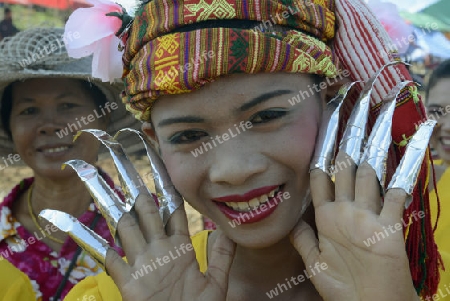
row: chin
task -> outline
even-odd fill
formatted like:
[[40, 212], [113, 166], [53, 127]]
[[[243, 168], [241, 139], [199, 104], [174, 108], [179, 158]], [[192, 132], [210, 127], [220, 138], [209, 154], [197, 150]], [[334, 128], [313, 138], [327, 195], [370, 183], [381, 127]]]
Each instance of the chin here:
[[43, 177], [50, 179], [59, 179], [59, 180], [76, 176], [76, 172], [71, 168], [67, 166], [63, 171], [61, 168], [61, 164], [60, 164], [54, 163], [56, 164], [47, 164], [44, 166], [39, 166], [39, 165], [35, 168], [33, 168], [33, 173], [38, 174]]
[[230, 234], [228, 230], [225, 232], [228, 237], [241, 247], [251, 249], [263, 249], [272, 247], [284, 240], [289, 239], [289, 235], [292, 229], [296, 225], [293, 222], [292, 225], [280, 225], [280, 227], [272, 227], [272, 229], [265, 229], [265, 227], [261, 227], [256, 229], [250, 230], [251, 229], [245, 230], [244, 229], [236, 230], [232, 229]]
[[[267, 248], [275, 245], [284, 239], [288, 238], [291, 232], [301, 217], [300, 214], [302, 208], [293, 208], [290, 206], [286, 206], [283, 208], [277, 208], [282, 209], [267, 218], [257, 223], [236, 225], [232, 227], [229, 219], [221, 219], [217, 226], [231, 239], [240, 246], [245, 248], [260, 249]], [[294, 214], [294, 212], [298, 212], [298, 214]]]

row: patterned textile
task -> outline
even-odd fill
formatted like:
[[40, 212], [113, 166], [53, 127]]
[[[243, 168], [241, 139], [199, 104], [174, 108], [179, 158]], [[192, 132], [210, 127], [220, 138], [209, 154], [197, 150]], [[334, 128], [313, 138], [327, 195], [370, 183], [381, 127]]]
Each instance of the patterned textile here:
[[[243, 72], [250, 73], [283, 71], [288, 72], [321, 74], [330, 77], [338, 75], [338, 62], [330, 47], [325, 44], [333, 38], [335, 29], [334, 2], [326, 0], [308, 2], [298, 1], [264, 1], [254, 0], [242, 1], [206, 0], [181, 2], [172, 0], [163, 2], [153, 1], [144, 6], [137, 13], [128, 40], [124, 57], [124, 77], [127, 93], [123, 95], [123, 100], [129, 110], [140, 120], [149, 120], [151, 105], [160, 95], [186, 93], [194, 90], [222, 75]], [[251, 29], [227, 28], [207, 28], [186, 32], [172, 32], [187, 24], [219, 19], [228, 19], [264, 21], [261, 25]], [[284, 25], [293, 29], [283, 32], [275, 32], [271, 29], [273, 24]]]
[[[149, 121], [152, 103], [161, 95], [185, 93], [195, 90], [222, 75], [236, 73], [278, 72], [276, 71], [320, 74], [329, 77], [339, 75], [343, 70], [348, 72], [350, 81], [366, 81], [385, 64], [398, 59], [398, 54], [393, 51], [392, 42], [383, 27], [363, 0], [285, 0], [277, 1], [265, 0], [154, 0], [145, 4], [138, 10], [130, 31], [125, 38], [127, 44], [123, 58], [125, 90], [122, 96], [126, 106], [139, 120]], [[441, 261], [433, 235], [430, 217], [428, 185], [429, 161], [425, 159], [413, 195], [413, 202], [405, 212], [405, 218], [415, 211], [424, 211], [427, 216], [405, 230], [406, 247], [409, 257], [412, 276], [417, 292], [423, 296], [433, 294], [437, 289]], [[393, 144], [388, 158], [387, 179], [388, 183], [418, 125], [426, 119], [425, 110], [415, 87], [411, 85], [404, 89], [397, 101], [397, 108], [394, 115], [392, 132]], [[368, 130], [373, 126], [383, 98], [401, 81], [412, 79], [403, 64], [387, 67], [375, 84]], [[344, 107], [342, 124], [344, 126], [357, 96], [361, 91], [362, 83]], [[254, 28], [248, 29], [239, 27], [239, 20], [261, 21]], [[220, 27], [210, 21], [217, 20], [235, 20]], [[281, 31], [268, 26], [273, 24], [287, 26]], [[196, 23], [201, 29], [189, 30], [189, 26]]]
[[[78, 247], [76, 243], [68, 236], [59, 254], [42, 242], [43, 234], [39, 232], [31, 233], [20, 224], [12, 214], [12, 208], [15, 202], [21, 194], [26, 193], [33, 182], [35, 178], [29, 178], [24, 180], [13, 189], [0, 205], [0, 260], [8, 260], [17, 268], [28, 276], [36, 295], [36, 300], [43, 301], [51, 300], [62, 280]], [[89, 255], [83, 251], [78, 257], [77, 262], [68, 279], [61, 295], [61, 301], [73, 286], [86, 277], [98, 274], [103, 271]], [[113, 246], [115, 245], [105, 220], [102, 216], [95, 227], [95, 232], [107, 240]], [[89, 209], [77, 219], [88, 227], [91, 224], [96, 215], [101, 213], [92, 202]], [[106, 179], [111, 188], [115, 188], [112, 181], [107, 175]], [[123, 251], [117, 247], [114, 247], [122, 257], [124, 255]]]

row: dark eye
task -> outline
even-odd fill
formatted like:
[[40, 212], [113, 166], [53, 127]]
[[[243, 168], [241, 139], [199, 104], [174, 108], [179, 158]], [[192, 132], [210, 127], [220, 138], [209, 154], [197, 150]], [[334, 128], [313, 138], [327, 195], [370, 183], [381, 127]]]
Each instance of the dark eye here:
[[35, 114], [37, 112], [37, 108], [35, 107], [29, 107], [24, 109], [18, 114], [21, 115], [28, 115]]
[[169, 142], [173, 144], [186, 144], [194, 142], [208, 135], [207, 133], [201, 131], [197, 131], [189, 130], [190, 131], [186, 131], [180, 132], [175, 134], [169, 138]]
[[76, 107], [80, 106], [79, 105], [72, 103], [62, 103], [61, 106], [62, 109], [70, 109]]
[[282, 109], [278, 110], [275, 110], [271, 109], [273, 110], [268, 110], [259, 112], [254, 115], [250, 118], [250, 122], [253, 124], [264, 123], [280, 118], [286, 115], [288, 111]]

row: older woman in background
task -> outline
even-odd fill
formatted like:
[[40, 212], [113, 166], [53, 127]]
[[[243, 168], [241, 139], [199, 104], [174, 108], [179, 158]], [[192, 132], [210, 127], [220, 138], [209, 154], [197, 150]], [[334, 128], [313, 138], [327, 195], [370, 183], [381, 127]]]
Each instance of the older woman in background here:
[[[120, 86], [101, 83], [91, 78], [91, 58], [77, 60], [68, 58], [62, 39], [63, 29], [32, 29], [21, 33], [7, 41], [2, 41], [0, 90], [1, 104], [0, 149], [5, 162], [1, 162], [4, 173], [8, 172], [10, 159], [22, 161], [32, 169], [34, 177], [23, 180], [13, 189], [0, 205], [0, 300], [61, 300], [74, 285], [87, 276], [96, 274], [102, 271], [90, 255], [81, 251], [73, 240], [64, 233], [36, 216], [40, 211], [47, 208], [59, 209], [71, 214], [109, 242], [114, 243], [105, 221], [94, 204], [90, 194], [76, 174], [72, 169], [61, 170], [61, 164], [72, 159], [81, 159], [91, 164], [96, 164], [100, 145], [96, 139], [88, 135], [83, 135], [74, 143], [73, 136], [81, 129], [91, 128], [114, 131], [121, 127], [137, 125], [132, 117], [127, 117], [125, 110], [118, 106]], [[104, 180], [114, 189], [114, 183], [104, 172], [100, 171]], [[18, 289], [18, 284], [24, 282], [27, 289]]]

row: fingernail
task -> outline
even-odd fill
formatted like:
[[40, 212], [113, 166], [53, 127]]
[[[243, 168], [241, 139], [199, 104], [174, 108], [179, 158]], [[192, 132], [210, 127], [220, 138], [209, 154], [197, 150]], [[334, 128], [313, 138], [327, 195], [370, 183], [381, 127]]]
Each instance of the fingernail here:
[[92, 257], [97, 263], [100, 266], [105, 270], [105, 266], [106, 256], [109, 246], [106, 240], [83, 224], [79, 222], [76, 218], [64, 212], [56, 210], [45, 209], [40, 212], [39, 217], [46, 220], [57, 227], [57, 228], [66, 233], [85, 251], [92, 256]]
[[183, 204], [183, 200], [181, 196], [174, 186], [169, 176], [166, 171], [164, 164], [160, 157], [148, 143], [140, 132], [133, 129], [126, 128], [119, 131], [115, 136], [124, 131], [132, 132], [138, 135], [138, 136], [143, 142], [146, 149], [148, 158], [150, 162], [156, 192], [159, 202], [159, 212], [164, 225], [165, 226], [173, 213]]
[[350, 82], [352, 83], [347, 83], [342, 86], [334, 98], [330, 101], [327, 104], [322, 117], [322, 123], [319, 132], [315, 150], [314, 156], [310, 165], [310, 170], [319, 169], [327, 173], [330, 169], [335, 150], [337, 133], [339, 126], [339, 114], [341, 106], [348, 93], [357, 82]]
[[339, 150], [347, 154], [357, 166], [360, 162], [361, 153], [363, 149], [363, 142], [366, 137], [366, 128], [370, 107], [371, 96], [374, 86], [374, 84], [380, 74], [386, 67], [403, 62], [390, 62], [379, 69], [368, 81], [365, 85], [361, 94], [358, 99], [350, 116], [339, 147]]
[[387, 162], [388, 152], [391, 145], [392, 139], [391, 131], [392, 127], [392, 120], [396, 105], [396, 99], [403, 88], [412, 81], [405, 81], [400, 83], [384, 98], [382, 107], [380, 110], [379, 114], [373, 127], [364, 150], [363, 156], [361, 158], [361, 162], [367, 162], [375, 171], [383, 193], [386, 176]]
[[92, 129], [86, 129], [86, 130], [79, 131], [91, 134], [98, 139], [101, 143], [107, 147], [113, 159], [114, 164], [118, 173], [118, 177], [126, 200], [125, 202], [127, 211], [130, 211], [134, 204], [139, 194], [146, 195], [150, 198], [150, 193], [136, 169], [127, 156], [121, 144], [107, 133], [105, 131]]
[[89, 191], [94, 200], [98, 208], [106, 220], [111, 233], [115, 240], [116, 244], [120, 246], [120, 240], [116, 232], [118, 223], [123, 214], [128, 211], [120, 198], [98, 173], [97, 169], [93, 166], [81, 160], [71, 160], [65, 163], [74, 169]]
[[412, 137], [406, 148], [405, 152], [389, 184], [387, 189], [400, 188], [406, 192], [408, 196], [405, 204], [405, 208], [408, 208], [412, 201], [411, 195], [416, 184], [417, 179], [419, 175], [424, 157], [429, 144], [429, 140], [433, 131], [434, 126], [436, 125], [436, 121], [432, 120], [427, 120], [426, 122], [422, 123], [416, 133]]

